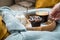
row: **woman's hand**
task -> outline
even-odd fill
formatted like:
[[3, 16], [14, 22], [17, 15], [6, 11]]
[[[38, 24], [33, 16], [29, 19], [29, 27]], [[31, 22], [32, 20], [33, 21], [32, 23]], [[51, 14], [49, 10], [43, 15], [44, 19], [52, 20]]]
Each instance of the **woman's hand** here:
[[52, 10], [51, 14], [51, 18], [54, 20], [59, 20], [60, 18], [60, 3], [59, 3], [55, 5]]

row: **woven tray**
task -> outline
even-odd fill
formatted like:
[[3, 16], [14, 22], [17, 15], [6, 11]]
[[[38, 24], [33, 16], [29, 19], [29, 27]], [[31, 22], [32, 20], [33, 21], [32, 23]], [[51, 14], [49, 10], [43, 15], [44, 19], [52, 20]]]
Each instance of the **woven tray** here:
[[32, 27], [30, 26], [30, 22], [27, 24], [26, 25], [27, 30], [29, 30], [33, 31], [31, 30], [36, 31], [53, 31], [54, 30], [56, 26], [56, 22], [52, 20], [47, 20], [49, 21], [42, 24], [40, 25], [42, 26], [36, 27]]

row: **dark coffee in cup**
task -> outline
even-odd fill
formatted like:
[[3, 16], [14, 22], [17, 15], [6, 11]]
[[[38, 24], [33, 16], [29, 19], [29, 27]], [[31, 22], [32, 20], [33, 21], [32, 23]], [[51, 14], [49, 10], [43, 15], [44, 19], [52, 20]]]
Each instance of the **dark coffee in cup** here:
[[48, 12], [36, 12], [36, 15], [39, 15], [42, 19], [42, 23], [49, 21], [48, 20]]
[[30, 19], [29, 20], [33, 28], [34, 27], [39, 27], [41, 23], [41, 18], [38, 16], [30, 16]]

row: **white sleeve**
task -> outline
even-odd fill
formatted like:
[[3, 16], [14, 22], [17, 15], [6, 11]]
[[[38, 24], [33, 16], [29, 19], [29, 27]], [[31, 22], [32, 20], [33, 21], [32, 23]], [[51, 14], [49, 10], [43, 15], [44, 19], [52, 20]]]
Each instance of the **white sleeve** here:
[[9, 31], [26, 31], [26, 29], [23, 24], [19, 23], [21, 22], [11, 14], [11, 10], [10, 12], [6, 11], [7, 12], [3, 12], [3, 20], [6, 24], [6, 28], [7, 27]]

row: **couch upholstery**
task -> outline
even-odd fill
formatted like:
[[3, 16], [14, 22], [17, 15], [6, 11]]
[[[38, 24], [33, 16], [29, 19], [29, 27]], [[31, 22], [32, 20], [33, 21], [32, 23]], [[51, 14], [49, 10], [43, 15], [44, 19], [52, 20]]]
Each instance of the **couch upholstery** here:
[[11, 6], [13, 4], [13, 0], [0, 0], [0, 7], [3, 6]]

